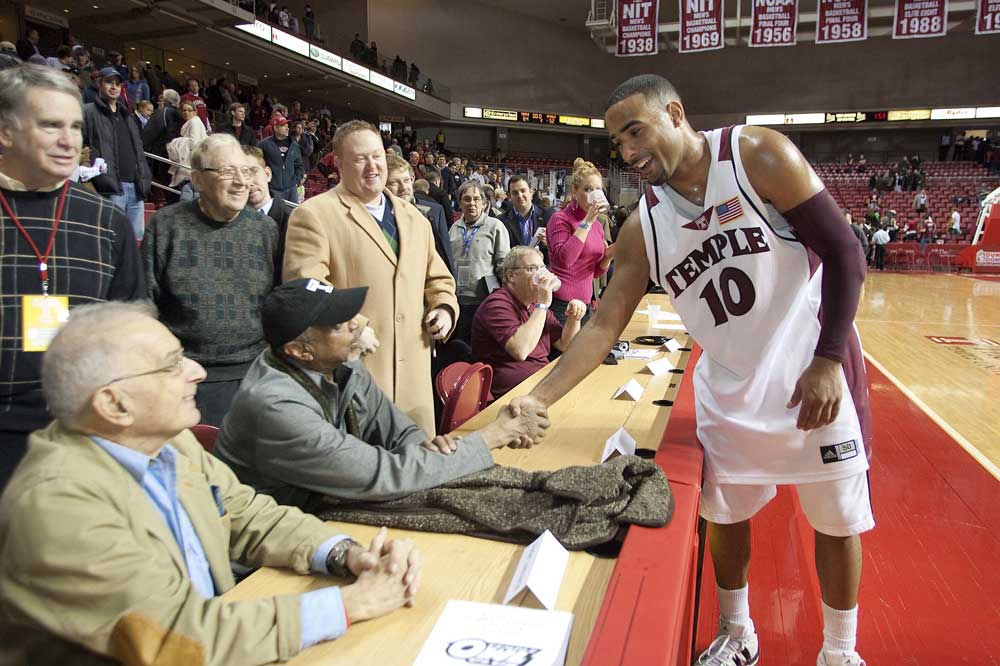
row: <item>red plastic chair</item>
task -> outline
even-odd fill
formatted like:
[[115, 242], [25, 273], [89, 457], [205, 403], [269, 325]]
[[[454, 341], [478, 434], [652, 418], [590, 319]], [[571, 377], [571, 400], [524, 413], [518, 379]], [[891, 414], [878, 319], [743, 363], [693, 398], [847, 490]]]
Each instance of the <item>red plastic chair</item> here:
[[219, 428], [206, 424], [197, 424], [190, 429], [192, 433], [207, 452], [211, 453], [213, 451], [215, 442], [219, 432]]
[[461, 361], [448, 366], [439, 373], [436, 382], [437, 394], [444, 404], [439, 427], [439, 433], [450, 433], [481, 411], [489, 403], [493, 372], [491, 367], [482, 363], [468, 364]]

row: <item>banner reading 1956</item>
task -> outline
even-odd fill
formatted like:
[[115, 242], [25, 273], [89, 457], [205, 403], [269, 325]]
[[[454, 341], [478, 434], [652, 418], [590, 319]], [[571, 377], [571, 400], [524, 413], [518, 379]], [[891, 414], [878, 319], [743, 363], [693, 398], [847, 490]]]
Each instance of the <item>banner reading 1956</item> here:
[[753, 0], [752, 23], [749, 41], [749, 47], [791, 46], [796, 43], [797, 8], [798, 0]]
[[942, 36], [946, 34], [947, 10], [947, 0], [896, 0], [893, 35], [893, 39], [921, 38]]
[[620, 57], [654, 55], [658, 52], [658, 24], [659, 0], [617, 0], [617, 46], [616, 55]]
[[723, 26], [724, 8], [724, 0], [679, 0], [680, 29], [679, 34], [679, 53], [685, 53], [720, 49], [724, 47], [724, 30]]
[[817, 22], [815, 42], [819, 44], [848, 42], [865, 40], [867, 36], [867, 18], [868, 4], [867, 0], [817, 0]]

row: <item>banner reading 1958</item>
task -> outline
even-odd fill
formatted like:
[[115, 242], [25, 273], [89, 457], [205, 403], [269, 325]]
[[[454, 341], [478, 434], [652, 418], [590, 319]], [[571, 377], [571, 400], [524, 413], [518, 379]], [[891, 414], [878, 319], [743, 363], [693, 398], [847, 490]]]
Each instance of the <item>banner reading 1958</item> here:
[[796, 43], [797, 8], [798, 0], [752, 0], [752, 23], [749, 41], [749, 47], [791, 46]]
[[617, 46], [616, 55], [620, 57], [654, 55], [658, 52], [658, 24], [659, 0], [617, 0]]
[[723, 26], [724, 8], [724, 0], [679, 0], [680, 29], [679, 34], [679, 53], [685, 53], [720, 49], [724, 47], [724, 30]]
[[819, 44], [848, 42], [865, 40], [867, 36], [867, 18], [868, 4], [867, 0], [817, 0], [817, 22], [815, 42]]
[[947, 0], [896, 0], [894, 22], [893, 39], [921, 38], [942, 36], [946, 34]]
[[976, 34], [1000, 34], [1000, 0], [978, 0], [977, 4], [978, 6], [976, 28]]

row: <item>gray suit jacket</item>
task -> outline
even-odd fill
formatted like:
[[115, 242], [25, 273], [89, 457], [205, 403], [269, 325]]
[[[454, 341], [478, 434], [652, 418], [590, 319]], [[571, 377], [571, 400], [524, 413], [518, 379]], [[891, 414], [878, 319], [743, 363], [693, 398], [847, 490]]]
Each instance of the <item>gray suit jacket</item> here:
[[[252, 363], [226, 417], [213, 453], [232, 467], [243, 482], [276, 498], [281, 503], [312, 509], [322, 494], [348, 499], [385, 500], [432, 488], [451, 480], [492, 467], [494, 461], [483, 439], [479, 434], [464, 436], [456, 452], [448, 455], [430, 451], [421, 446], [428, 436], [386, 397], [360, 362], [347, 363], [334, 373], [334, 383], [308, 371], [326, 397], [334, 423], [327, 422], [316, 399], [288, 374], [268, 364], [266, 351]], [[345, 414], [348, 404], [353, 405], [360, 427], [361, 439], [347, 433]]]

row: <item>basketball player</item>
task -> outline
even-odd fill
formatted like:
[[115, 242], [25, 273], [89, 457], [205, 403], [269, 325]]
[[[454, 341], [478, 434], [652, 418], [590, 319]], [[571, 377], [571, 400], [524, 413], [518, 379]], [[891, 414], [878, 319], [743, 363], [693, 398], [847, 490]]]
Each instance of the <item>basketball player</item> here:
[[721, 611], [719, 635], [697, 663], [736, 666], [758, 663], [758, 639], [749, 613], [747, 576], [750, 557], [750, 520], [776, 493], [776, 484], [794, 485], [805, 513], [815, 531], [815, 556], [823, 600], [824, 642], [816, 661], [819, 666], [860, 666], [864, 663], [856, 651], [857, 597], [861, 571], [860, 534], [874, 527], [867, 485], [869, 422], [867, 382], [853, 320], [866, 268], [861, 247], [834, 200], [796, 147], [782, 134], [764, 128], [736, 126], [702, 133], [692, 130], [677, 92], [666, 79], [651, 74], [630, 78], [610, 96], [605, 124], [623, 159], [652, 184], [619, 235], [615, 273], [593, 321], [581, 331], [553, 371], [530, 394], [513, 402], [553, 404], [597, 367], [628, 322], [651, 278], [666, 290], [688, 330], [704, 351], [694, 371], [698, 437], [705, 451], [705, 470], [700, 513], [708, 522]]

